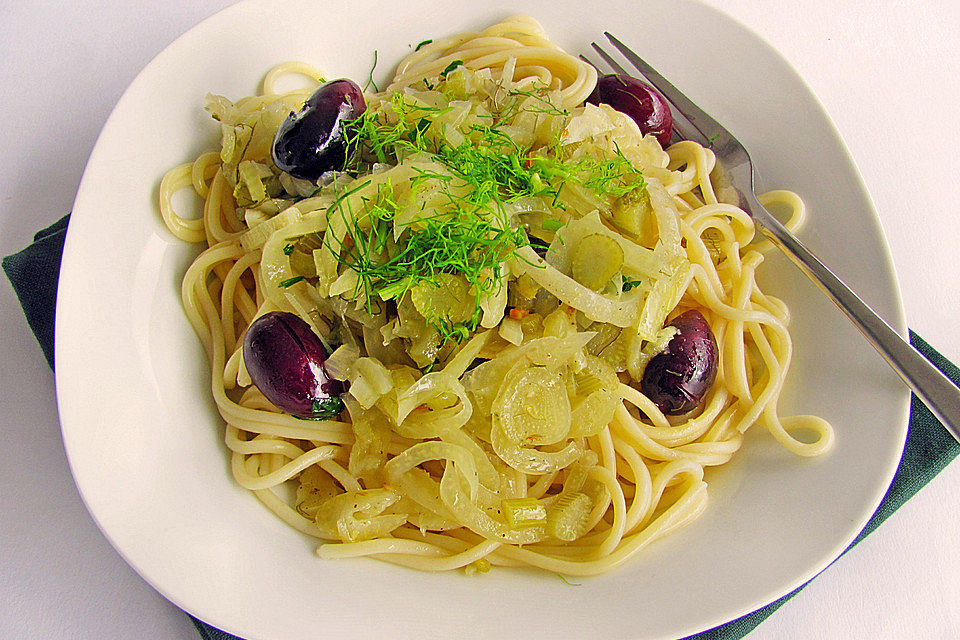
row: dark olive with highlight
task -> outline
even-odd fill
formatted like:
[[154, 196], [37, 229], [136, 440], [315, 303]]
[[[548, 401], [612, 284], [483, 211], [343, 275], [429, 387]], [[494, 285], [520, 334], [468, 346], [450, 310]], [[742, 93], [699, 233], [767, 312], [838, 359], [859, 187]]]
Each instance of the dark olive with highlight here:
[[669, 105], [665, 99], [655, 88], [636, 78], [623, 74], [608, 74], [600, 77], [593, 92], [586, 100], [593, 104], [608, 104], [613, 108], [631, 117], [637, 124], [644, 135], [650, 134], [655, 136], [664, 149], [670, 144], [672, 132], [673, 118]]
[[708, 323], [699, 310], [689, 310], [667, 324], [678, 329], [662, 353], [652, 358], [645, 368], [641, 381], [641, 392], [653, 401], [665, 415], [678, 415], [689, 412], [700, 405], [716, 379], [719, 356], [718, 344]]
[[333, 170], [343, 170], [348, 158], [348, 140], [352, 125], [367, 109], [361, 88], [351, 80], [339, 79], [324, 84], [315, 91], [298, 112], [290, 114], [281, 124], [274, 139], [272, 150], [273, 161], [278, 168], [298, 178], [315, 181], [325, 172]]
[[294, 314], [283, 312], [270, 312], [256, 319], [247, 329], [243, 342], [244, 363], [253, 382], [266, 398], [280, 409], [300, 418], [309, 419], [334, 419], [344, 410], [344, 404], [340, 397], [344, 390], [341, 382], [330, 377], [324, 366], [328, 354], [321, 341], [306, 322]]

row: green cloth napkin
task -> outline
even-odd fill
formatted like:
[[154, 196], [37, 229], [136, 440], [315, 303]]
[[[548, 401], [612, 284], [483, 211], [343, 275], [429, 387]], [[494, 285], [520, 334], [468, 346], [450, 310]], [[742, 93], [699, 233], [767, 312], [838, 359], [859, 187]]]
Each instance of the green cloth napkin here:
[[[22, 251], [3, 259], [3, 269], [13, 284], [29, 324], [36, 336], [51, 367], [53, 363], [54, 320], [57, 282], [69, 215], [49, 227], [37, 233], [32, 244]], [[889, 489], [879, 507], [865, 528], [851, 545], [850, 549], [870, 533], [944, 468], [960, 453], [960, 445], [917, 397], [913, 395], [907, 441], [897, 472]], [[716, 628], [691, 636], [686, 640], [734, 640], [742, 638], [807, 585], [802, 585], [793, 592], [754, 612]], [[910, 342], [954, 382], [960, 382], [960, 370], [911, 331]], [[193, 622], [204, 640], [239, 640], [234, 637], [193, 617]]]

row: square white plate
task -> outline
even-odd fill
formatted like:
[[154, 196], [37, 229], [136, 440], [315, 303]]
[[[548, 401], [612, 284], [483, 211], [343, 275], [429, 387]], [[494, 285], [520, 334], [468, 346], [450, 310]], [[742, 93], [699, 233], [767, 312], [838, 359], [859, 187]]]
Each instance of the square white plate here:
[[314, 557], [314, 543], [280, 522], [231, 479], [219, 418], [210, 398], [207, 360], [180, 307], [179, 285], [193, 252], [165, 231], [156, 206], [159, 180], [166, 170], [216, 146], [218, 130], [201, 106], [207, 91], [236, 98], [253, 93], [266, 70], [282, 60], [304, 59], [335, 77], [366, 78], [377, 49], [380, 81], [412, 46], [427, 38], [483, 27], [519, 11], [539, 19], [556, 42], [572, 53], [585, 52], [604, 30], [611, 30], [726, 126], [749, 148], [767, 188], [790, 188], [805, 197], [811, 218], [801, 238], [903, 333], [904, 323], [893, 269], [874, 209], [851, 160], [816, 98], [778, 53], [734, 20], [697, 2], [616, 0], [589, 7], [573, 0], [534, 0], [477, 4], [362, 0], [342, 6], [305, 0], [248, 0], [211, 17], [177, 40], [148, 65], [121, 98], [93, 150], [76, 200], [64, 254], [57, 311], [57, 388], [63, 434], [72, 471], [88, 509], [113, 545], [140, 574], [175, 604], [218, 627], [251, 640], [287, 640], [312, 637], [477, 638], [677, 638], [714, 626], [770, 603], [819, 572], [851, 542], [878, 505], [896, 469], [906, 434], [909, 394], [837, 310], [780, 255], [770, 255], [763, 276], [766, 289], [787, 301], [793, 312], [794, 363], [781, 408], [784, 413], [815, 413], [834, 423], [838, 442], [828, 455], [812, 460], [793, 457], [764, 433], [753, 430], [733, 463], [709, 473], [711, 504], [700, 520], [606, 575], [566, 585], [553, 574], [499, 569], [482, 577], [422, 574], [369, 560], [325, 562]]

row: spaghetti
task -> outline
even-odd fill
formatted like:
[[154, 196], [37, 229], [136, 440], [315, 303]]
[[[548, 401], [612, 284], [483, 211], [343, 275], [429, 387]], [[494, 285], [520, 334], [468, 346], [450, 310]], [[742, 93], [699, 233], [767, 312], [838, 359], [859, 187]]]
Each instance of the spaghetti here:
[[[778, 415], [777, 404], [791, 358], [787, 306], [758, 288], [755, 277], [765, 246], [754, 242], [754, 223], [717, 184], [714, 152], [690, 141], [663, 148], [631, 120], [605, 105], [583, 104], [597, 82], [596, 70], [552, 44], [536, 21], [519, 15], [478, 33], [465, 33], [427, 43], [403, 60], [386, 91], [369, 94], [348, 172], [327, 173], [315, 182], [294, 178], [273, 166], [269, 149], [281, 121], [306, 101], [313, 89], [278, 94], [277, 79], [293, 72], [321, 85], [321, 73], [304, 63], [285, 63], [266, 74], [262, 93], [234, 102], [210, 95], [206, 106], [222, 126], [222, 148], [167, 173], [160, 186], [160, 211], [169, 230], [181, 240], [208, 246], [186, 271], [182, 288], [185, 311], [210, 357], [213, 396], [224, 421], [234, 477], [285, 522], [320, 541], [320, 558], [367, 556], [426, 571], [529, 565], [570, 575], [593, 575], [616, 567], [650, 543], [691, 522], [708, 504], [704, 467], [724, 464], [740, 449], [746, 429], [758, 424], [797, 455], [818, 455], [831, 446], [833, 429], [819, 417]], [[250, 381], [242, 350], [244, 332], [255, 319], [274, 310], [296, 313], [330, 346], [329, 371], [349, 384], [342, 416], [310, 422], [281, 412]], [[720, 348], [716, 380], [696, 411], [667, 416], [638, 386], [645, 367], [675, 336], [668, 320], [691, 308], [703, 313]], [[201, 219], [183, 219], [173, 210], [172, 195], [190, 187], [205, 201]], [[802, 223], [804, 206], [795, 194], [778, 190], [762, 197], [790, 208], [789, 228]], [[812, 443], [791, 434], [801, 428], [817, 435]]]

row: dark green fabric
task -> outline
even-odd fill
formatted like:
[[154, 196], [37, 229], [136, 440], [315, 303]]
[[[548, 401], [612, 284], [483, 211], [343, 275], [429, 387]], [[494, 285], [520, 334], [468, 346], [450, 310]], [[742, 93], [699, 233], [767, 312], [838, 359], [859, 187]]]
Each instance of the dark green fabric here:
[[[64, 240], [69, 216], [65, 216], [52, 226], [37, 233], [32, 244], [21, 252], [3, 258], [3, 267], [16, 291], [28, 321], [38, 340], [49, 363], [53, 367], [53, 335], [57, 282]], [[904, 452], [895, 477], [881, 504], [865, 528], [851, 545], [850, 549], [878, 526], [944, 468], [960, 453], [960, 445], [930, 412], [917, 397], [913, 395], [908, 436]], [[735, 640], [743, 637], [773, 613], [785, 602], [807, 585], [803, 585], [782, 598], [748, 615], [713, 629], [691, 636], [688, 640]], [[911, 331], [910, 342], [953, 381], [960, 383], [960, 370]], [[203, 640], [237, 640], [235, 636], [222, 632], [193, 617], [194, 622]]]
[[68, 214], [49, 227], [38, 232], [34, 237], [34, 242], [19, 253], [3, 258], [2, 265], [15, 290], [29, 325], [38, 340], [49, 365], [54, 367], [54, 316], [61, 257], [69, 216]]

